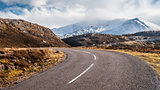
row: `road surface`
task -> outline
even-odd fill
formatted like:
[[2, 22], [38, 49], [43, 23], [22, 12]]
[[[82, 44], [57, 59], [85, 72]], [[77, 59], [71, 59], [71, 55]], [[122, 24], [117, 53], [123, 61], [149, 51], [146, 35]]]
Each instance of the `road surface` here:
[[61, 49], [57, 49], [66, 53], [68, 55], [67, 56], [66, 60], [62, 63], [58, 65], [32, 77], [12, 86], [8, 88], [4, 88], [7, 90], [159, 90], [158, 87], [159, 84], [158, 79], [153, 70], [143, 61], [133, 56], [121, 53], [109, 51], [91, 50], [69, 49], [63, 48]]

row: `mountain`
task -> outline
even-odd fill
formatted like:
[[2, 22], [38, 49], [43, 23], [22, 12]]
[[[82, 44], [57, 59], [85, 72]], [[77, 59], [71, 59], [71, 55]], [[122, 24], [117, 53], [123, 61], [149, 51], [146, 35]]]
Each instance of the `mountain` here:
[[121, 34], [129, 34], [145, 31], [155, 31], [160, 30], [160, 26], [156, 25], [141, 19], [135, 18], [133, 19], [131, 19], [126, 21], [121, 25], [113, 29], [101, 32], [101, 33], [106, 34], [123, 35]]
[[117, 27], [121, 25], [125, 20], [126, 19], [115, 19], [117, 20], [107, 21], [100, 21], [95, 23], [91, 22], [82, 22], [66, 26], [58, 28], [55, 28], [51, 30], [55, 33], [55, 34], [61, 38], [70, 37], [76, 35], [80, 35], [90, 33], [99, 33], [105, 30], [109, 30], [115, 28], [113, 27]]
[[144, 31], [155, 31], [160, 30], [160, 26], [154, 24], [150, 22], [148, 22], [144, 20], [136, 18], [132, 19], [119, 19], [108, 21], [104, 21], [92, 24], [92, 23], [81, 22], [81, 23], [74, 24], [63, 27], [52, 29], [53, 32], [61, 38], [72, 37], [70, 36], [76, 35], [80, 35], [88, 33], [93, 33], [110, 34], [117, 35], [128, 34]]
[[54, 46], [58, 47], [63, 46], [69, 46], [66, 44], [61, 40], [49, 29], [45, 27], [22, 20], [18, 19], [6, 19], [0, 18], [0, 47], [49, 47]]

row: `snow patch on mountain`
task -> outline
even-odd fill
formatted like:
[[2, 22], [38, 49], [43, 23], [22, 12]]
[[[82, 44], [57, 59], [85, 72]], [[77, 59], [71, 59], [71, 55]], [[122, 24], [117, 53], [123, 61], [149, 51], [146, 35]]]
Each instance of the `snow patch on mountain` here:
[[112, 29], [106, 31], [100, 32], [103, 34], [110, 34], [117, 35], [128, 34], [132, 34], [137, 32], [148, 31], [155, 31], [160, 30], [160, 26], [156, 25], [152, 23], [148, 22], [147, 21], [136, 18], [132, 19], [126, 21], [121, 25]]
[[128, 34], [144, 31], [155, 31], [160, 30], [160, 26], [156, 25], [152, 23], [138, 18], [133, 18], [135, 19], [117, 19], [109, 21], [103, 21], [96, 23], [81, 22], [81, 23], [74, 24], [63, 27], [52, 29], [52, 30], [55, 34], [61, 38], [71, 37], [71, 36], [75, 35], [79, 35], [89, 33], [93, 33], [110, 34], [117, 35]]

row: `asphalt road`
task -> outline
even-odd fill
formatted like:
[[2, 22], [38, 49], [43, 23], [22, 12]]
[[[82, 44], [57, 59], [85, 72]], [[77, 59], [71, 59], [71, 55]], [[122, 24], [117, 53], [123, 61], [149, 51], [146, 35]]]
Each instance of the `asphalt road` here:
[[68, 49], [62, 48], [64, 49], [57, 49], [66, 53], [67, 54], [67, 58], [64, 62], [45, 71], [32, 77], [21, 82], [10, 87], [4, 89], [11, 90], [159, 90], [158, 87], [159, 84], [158, 79], [153, 70], [143, 61], [133, 56], [116, 52], [107, 51], [93, 50]]

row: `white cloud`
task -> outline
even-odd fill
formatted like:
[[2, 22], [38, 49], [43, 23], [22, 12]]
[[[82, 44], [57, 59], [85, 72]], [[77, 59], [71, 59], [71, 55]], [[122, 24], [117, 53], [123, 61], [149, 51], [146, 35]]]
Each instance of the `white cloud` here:
[[[156, 0], [156, 2], [152, 0], [105, 0], [0, 0], [1, 1], [10, 5], [15, 3], [26, 4], [27, 4], [33, 7], [31, 10], [23, 9], [21, 9], [24, 13], [20, 15], [16, 15], [10, 12], [0, 12], [0, 15], [1, 17], [18, 18], [24, 19], [33, 22], [38, 23], [38, 24], [46, 26], [50, 28], [56, 27], [63, 26], [81, 21], [86, 20], [95, 20], [104, 19], [109, 20], [107, 19], [124, 18], [130, 18], [139, 17], [151, 21], [160, 25], [160, 23], [156, 23], [159, 22], [160, 22], [160, 19], [158, 19], [160, 15], [160, 0]], [[12, 9], [14, 8], [10, 8], [8, 9]]]
[[48, 0], [31, 0], [29, 4], [32, 6], [39, 7], [47, 4]]
[[74, 8], [67, 7], [65, 11], [61, 11], [57, 9], [53, 8], [48, 9], [48, 7], [43, 6], [41, 7], [36, 7], [34, 8], [30, 11], [26, 9], [22, 9], [22, 10], [24, 13], [20, 15], [16, 15], [10, 12], [4, 13], [6, 12], [0, 12], [0, 16], [6, 18], [16, 18], [23, 19], [43, 25], [47, 27], [58, 27], [74, 23], [78, 22], [76, 21], [81, 21], [85, 16], [85, 8], [81, 7], [83, 6], [78, 6]]

